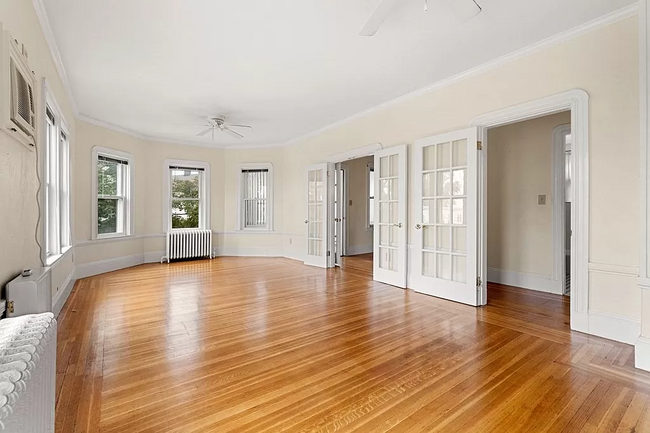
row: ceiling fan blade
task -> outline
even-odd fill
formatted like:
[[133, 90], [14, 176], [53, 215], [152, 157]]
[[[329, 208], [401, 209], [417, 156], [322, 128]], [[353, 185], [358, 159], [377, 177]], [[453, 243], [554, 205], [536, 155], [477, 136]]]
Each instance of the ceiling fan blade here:
[[226, 127], [231, 128], [231, 127], [244, 128], [251, 130], [253, 130], [252, 126], [246, 125], [231, 124], [227, 124]]
[[400, 3], [403, 0], [380, 0], [380, 1], [372, 14], [362, 29], [360, 33], [361, 36], [373, 36], [388, 16], [390, 12], [396, 4]]
[[226, 133], [234, 137], [238, 138], [242, 138], [245, 137], [241, 134], [235, 131], [228, 128], [229, 127], [224, 126], [221, 130]]
[[446, 0], [449, 6], [453, 12], [461, 22], [466, 22], [468, 21], [480, 13], [483, 10], [475, 0]]
[[213, 130], [213, 128], [209, 128], [197, 134], [197, 136], [201, 137], [204, 136], [208, 133]]

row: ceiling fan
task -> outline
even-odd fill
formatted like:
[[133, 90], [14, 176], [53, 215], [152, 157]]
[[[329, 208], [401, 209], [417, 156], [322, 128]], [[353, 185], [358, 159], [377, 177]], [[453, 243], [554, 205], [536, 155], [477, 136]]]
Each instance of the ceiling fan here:
[[224, 117], [208, 117], [206, 119], [207, 123], [202, 125], [195, 125], [198, 126], [207, 126], [208, 128], [195, 135], [201, 137], [211, 132], [212, 134], [212, 139], [214, 142], [214, 135], [215, 131], [220, 131], [228, 134], [234, 137], [243, 139], [244, 135], [231, 128], [242, 128], [252, 130], [253, 128], [248, 125], [243, 125], [233, 124], [227, 123]]
[[[360, 36], [373, 36], [386, 19], [393, 8], [405, 0], [380, 0], [374, 11], [360, 32]], [[483, 10], [475, 0], [446, 0], [446, 2], [456, 15], [460, 21], [465, 22], [477, 15]], [[428, 0], [424, 0], [424, 10], [428, 11]]]

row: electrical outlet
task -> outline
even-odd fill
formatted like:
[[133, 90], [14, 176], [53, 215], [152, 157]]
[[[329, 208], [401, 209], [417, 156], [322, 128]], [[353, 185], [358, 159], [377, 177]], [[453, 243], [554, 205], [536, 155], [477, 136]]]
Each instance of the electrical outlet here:
[[546, 195], [538, 195], [538, 205], [546, 205]]

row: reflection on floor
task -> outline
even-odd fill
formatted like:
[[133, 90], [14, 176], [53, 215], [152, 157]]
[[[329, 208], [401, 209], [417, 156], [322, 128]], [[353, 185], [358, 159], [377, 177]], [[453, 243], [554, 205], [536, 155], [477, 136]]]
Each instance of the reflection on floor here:
[[369, 257], [346, 257], [343, 269], [322, 270], [287, 259], [221, 257], [216, 260], [146, 265], [80, 280], [60, 316], [59, 331], [56, 422], [57, 432], [240, 432], [315, 431], [404, 432], [427, 431], [471, 432], [650, 431], [650, 374], [633, 369], [633, 347], [569, 331], [567, 300], [557, 296], [490, 284], [488, 306], [478, 309], [373, 282]]

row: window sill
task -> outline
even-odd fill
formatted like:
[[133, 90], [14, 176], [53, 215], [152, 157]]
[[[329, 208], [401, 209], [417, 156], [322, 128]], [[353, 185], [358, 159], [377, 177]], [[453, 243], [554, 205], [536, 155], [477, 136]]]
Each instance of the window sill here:
[[124, 238], [129, 238], [134, 236], [130, 234], [125, 234], [119, 233], [121, 234], [110, 234], [96, 235], [98, 236], [93, 239], [93, 241], [97, 241], [109, 239]]
[[60, 254], [53, 255], [47, 256], [45, 261], [45, 265], [49, 267], [54, 265], [58, 260], [65, 256], [68, 251], [73, 247], [69, 246], [68, 247], [62, 248], [62, 253]]
[[238, 232], [242, 232], [261, 233], [270, 233], [274, 232], [274, 230], [266, 228], [242, 228], [244, 229], [239, 229], [235, 231]]

